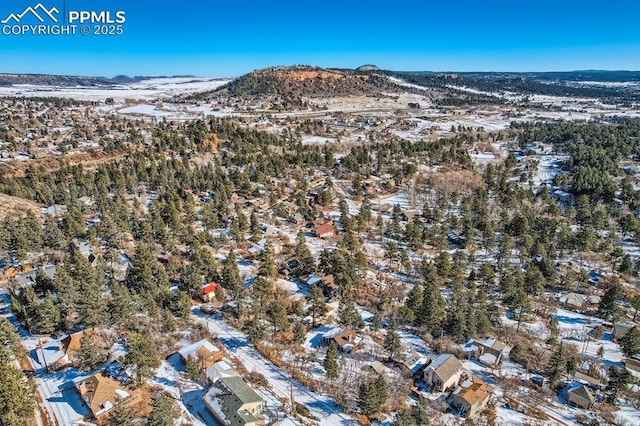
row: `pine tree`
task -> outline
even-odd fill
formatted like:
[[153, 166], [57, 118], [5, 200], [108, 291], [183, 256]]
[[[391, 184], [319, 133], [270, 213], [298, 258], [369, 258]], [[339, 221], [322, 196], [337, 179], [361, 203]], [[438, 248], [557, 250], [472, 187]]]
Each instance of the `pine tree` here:
[[252, 287], [252, 310], [254, 315], [264, 315], [269, 304], [275, 297], [273, 284], [266, 278], [262, 276], [258, 276], [255, 281]]
[[416, 283], [407, 295], [405, 303], [405, 307], [410, 310], [413, 314], [415, 318], [419, 311], [422, 305], [424, 297], [424, 293], [422, 285], [418, 283]]
[[395, 426], [418, 426], [415, 421], [412, 414], [411, 409], [406, 409], [396, 413], [392, 425]]
[[148, 419], [147, 426], [173, 426], [177, 417], [176, 410], [170, 398], [166, 394], [162, 393], [161, 394], [157, 394], [152, 397], [152, 411]]
[[230, 250], [228, 255], [224, 262], [222, 272], [222, 285], [228, 290], [235, 296], [238, 296], [241, 291], [243, 287], [235, 254], [233, 250]]
[[258, 275], [264, 277], [268, 279], [275, 279], [277, 276], [277, 272], [275, 264], [273, 247], [271, 243], [267, 242], [260, 256], [261, 263]]
[[377, 410], [383, 405], [385, 404], [387, 400], [389, 395], [389, 391], [387, 381], [383, 375], [378, 375], [378, 376], [373, 383], [375, 389]]
[[338, 323], [341, 325], [352, 328], [358, 330], [364, 327], [364, 323], [360, 314], [357, 310], [354, 303], [351, 300], [347, 299], [341, 301], [339, 306], [338, 313]]
[[110, 412], [108, 420], [108, 426], [133, 426], [136, 424], [135, 419], [136, 421], [133, 411], [127, 407], [125, 403], [121, 399], [117, 398], [117, 400], [114, 406]]
[[388, 331], [385, 337], [383, 345], [384, 349], [389, 353], [389, 358], [391, 359], [398, 355], [402, 348], [402, 344], [399, 336], [397, 331], [394, 326], [392, 329]]
[[74, 357], [74, 362], [78, 368], [84, 371], [91, 371], [101, 364], [106, 361], [106, 356], [96, 343], [89, 333], [85, 331], [80, 341], [80, 348]]
[[55, 250], [60, 250], [66, 245], [65, 240], [65, 236], [60, 229], [55, 219], [49, 216], [45, 220], [44, 225], [44, 229], [43, 234], [45, 247]]
[[296, 240], [296, 244], [294, 252], [295, 257], [298, 261], [300, 265], [300, 270], [302, 274], [309, 274], [315, 272], [316, 268], [315, 262], [313, 257], [307, 245], [306, 241], [306, 237], [304, 231], [300, 230], [297, 235]]
[[134, 309], [132, 296], [127, 287], [120, 283], [114, 283], [111, 294], [111, 299], [108, 305], [109, 309], [108, 309], [111, 316], [111, 320], [115, 325], [120, 325], [130, 318]]
[[0, 362], [12, 360], [15, 355], [24, 351], [19, 335], [16, 333], [16, 329], [11, 322], [4, 317], [0, 316]]
[[362, 383], [359, 387], [357, 399], [357, 404], [360, 409], [364, 415], [369, 416], [373, 414], [377, 411], [377, 407], [376, 403], [377, 399], [375, 389], [371, 384], [367, 383]]
[[286, 331], [289, 327], [289, 321], [287, 315], [287, 311], [285, 306], [280, 300], [276, 300], [271, 302], [267, 310], [267, 315], [273, 327], [273, 335], [275, 335], [279, 329], [281, 331]]
[[567, 363], [564, 351], [562, 345], [559, 345], [556, 350], [552, 354], [549, 360], [546, 368], [545, 373], [551, 383], [555, 384], [560, 380], [565, 372]]
[[56, 301], [62, 317], [67, 320], [68, 320], [74, 317], [77, 310], [77, 302], [80, 296], [78, 290], [77, 282], [71, 278], [70, 272], [66, 264], [58, 268], [54, 280], [54, 288], [55, 286], [57, 296]]
[[475, 308], [475, 315], [476, 333], [479, 335], [484, 335], [490, 332], [492, 327], [487, 300], [487, 295], [486, 291], [483, 286], [479, 293], [477, 304]]
[[446, 316], [446, 329], [456, 340], [461, 341], [465, 340], [469, 335], [469, 331], [467, 327], [467, 319], [468, 311], [467, 296], [460, 280], [455, 280], [453, 287], [449, 305]]
[[312, 328], [315, 328], [316, 322], [317, 317], [324, 315], [326, 311], [325, 299], [322, 291], [320, 287], [316, 285], [310, 287], [309, 313], [310, 313], [312, 317]]
[[35, 317], [33, 323], [36, 330], [42, 334], [48, 334], [52, 333], [57, 329], [60, 322], [60, 312], [54, 303], [52, 296], [49, 294], [44, 301], [35, 312]]
[[420, 401], [420, 402], [412, 407], [411, 412], [412, 410], [412, 415], [417, 426], [428, 426], [431, 421], [432, 415], [429, 410], [429, 409], [424, 401]]
[[598, 312], [604, 319], [617, 318], [620, 312], [619, 303], [624, 299], [624, 290], [617, 277], [613, 277], [610, 282], [608, 288], [603, 296], [599, 307]]
[[369, 383], [364, 383], [360, 385], [357, 400], [358, 407], [359, 407], [364, 415], [369, 416], [375, 414], [386, 401], [388, 397], [388, 386], [386, 381], [382, 375], [379, 375], [375, 380]]
[[432, 332], [438, 329], [441, 325], [445, 317], [445, 302], [440, 290], [440, 279], [437, 275], [434, 267], [432, 263], [423, 262], [422, 268], [425, 281], [422, 303], [416, 317], [415, 325], [422, 326]]
[[199, 377], [201, 368], [201, 363], [197, 359], [192, 356], [188, 356], [185, 366], [185, 372], [188, 379], [194, 381]]
[[637, 327], [632, 327], [622, 338], [620, 342], [621, 347], [623, 352], [625, 356], [630, 357], [635, 355], [640, 354], [640, 329]]
[[262, 230], [256, 214], [253, 210], [250, 216], [250, 222], [249, 231], [251, 235], [251, 239], [255, 242], [259, 241], [262, 237]]
[[633, 377], [629, 371], [625, 367], [618, 368], [614, 366], [610, 366], [608, 372], [609, 380], [607, 386], [605, 390], [607, 402], [611, 404], [617, 404], [618, 397], [620, 392], [630, 383]]
[[293, 329], [294, 337], [294, 341], [299, 344], [300, 344], [304, 343], [306, 336], [306, 331], [304, 326], [301, 321], [297, 321], [294, 325]]
[[153, 273], [153, 267], [156, 261], [153, 257], [151, 249], [145, 244], [139, 244], [136, 249], [136, 252], [132, 260], [132, 264], [127, 272], [126, 283], [129, 288], [139, 293], [153, 291], [156, 286]]
[[0, 392], [0, 423], [5, 425], [20, 426], [28, 426], [34, 424], [34, 400], [35, 402], [34, 388], [31, 382], [26, 379], [23, 373], [8, 361], [0, 359]]
[[262, 323], [262, 318], [258, 316], [254, 316], [253, 320], [249, 324], [246, 330], [247, 336], [249, 340], [254, 346], [264, 340], [266, 333], [265, 328]]
[[325, 358], [323, 364], [326, 374], [329, 379], [334, 379], [338, 377], [338, 360], [339, 354], [337, 346], [332, 342], [331, 342], [328, 347]]
[[144, 380], [152, 375], [155, 370], [160, 366], [160, 360], [155, 345], [146, 331], [139, 333], [130, 333], [127, 337], [127, 346], [129, 350], [128, 354], [124, 357], [124, 365], [133, 367], [135, 376], [134, 379], [137, 385], [142, 384]]
[[202, 276], [199, 271], [196, 265], [192, 261], [192, 263], [183, 267], [180, 276], [180, 280], [181, 288], [191, 294], [200, 290], [202, 286], [203, 282]]

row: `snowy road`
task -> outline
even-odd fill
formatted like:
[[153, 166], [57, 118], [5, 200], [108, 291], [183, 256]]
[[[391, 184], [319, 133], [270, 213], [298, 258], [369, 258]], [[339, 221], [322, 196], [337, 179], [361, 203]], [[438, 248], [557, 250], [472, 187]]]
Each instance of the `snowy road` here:
[[[255, 371], [265, 376], [273, 390], [280, 397], [288, 398], [291, 392], [291, 377], [278, 368], [260, 354], [248, 341], [246, 336], [216, 316], [206, 318], [198, 311], [193, 310], [193, 315], [201, 321], [208, 321], [210, 330], [218, 336], [218, 340], [225, 346], [227, 350], [238, 358], [249, 371]], [[293, 380], [293, 391], [296, 402], [303, 403], [315, 416], [319, 418], [322, 425], [357, 425], [356, 421], [343, 413], [333, 400], [327, 397], [311, 391], [301, 384]]]

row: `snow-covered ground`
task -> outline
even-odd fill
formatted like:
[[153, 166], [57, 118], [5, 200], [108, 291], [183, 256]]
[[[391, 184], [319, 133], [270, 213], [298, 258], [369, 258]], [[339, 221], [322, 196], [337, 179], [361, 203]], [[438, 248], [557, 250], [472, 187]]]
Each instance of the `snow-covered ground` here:
[[0, 296], [3, 306], [3, 316], [16, 325], [23, 339], [22, 343], [24, 345], [35, 372], [34, 379], [45, 410], [60, 425], [71, 425], [82, 419], [90, 413], [88, 406], [83, 402], [73, 383], [73, 380], [83, 377], [83, 373], [74, 369], [68, 369], [64, 371], [47, 374], [45, 369], [44, 358], [48, 362], [58, 358], [57, 344], [55, 341], [42, 345], [42, 349], [36, 349], [40, 344], [40, 340], [31, 336], [18, 322], [10, 310], [10, 300], [6, 289], [0, 289]]
[[248, 341], [245, 335], [228, 324], [216, 315], [206, 318], [199, 311], [195, 310], [191, 312], [200, 322], [208, 321], [210, 330], [217, 335], [218, 341], [224, 345], [226, 349], [239, 359], [247, 370], [261, 373], [268, 381], [274, 392], [278, 397], [288, 399], [293, 389], [296, 401], [305, 405], [320, 421], [324, 425], [356, 425], [357, 422], [341, 412], [340, 408], [329, 398], [311, 391], [296, 381], [262, 356]]
[[177, 95], [201, 92], [213, 90], [227, 83], [230, 79], [177, 77], [175, 78], [155, 78], [129, 84], [120, 84], [109, 87], [71, 87], [53, 86], [19, 85], [0, 87], [0, 97], [16, 96], [33, 97], [59, 97], [90, 101], [103, 101], [107, 98], [112, 98], [117, 101], [128, 99], [141, 99], [150, 100], [171, 97]]

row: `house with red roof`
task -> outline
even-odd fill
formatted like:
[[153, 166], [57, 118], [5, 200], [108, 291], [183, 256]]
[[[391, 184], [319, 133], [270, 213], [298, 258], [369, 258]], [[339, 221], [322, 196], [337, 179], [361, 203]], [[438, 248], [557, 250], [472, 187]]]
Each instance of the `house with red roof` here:
[[210, 282], [210, 283], [203, 285], [201, 289], [198, 293], [199, 298], [204, 302], [206, 303], [210, 302], [215, 298], [215, 294], [217, 287], [218, 284], [214, 282]]
[[338, 234], [338, 232], [333, 221], [328, 219], [324, 220], [314, 222], [314, 232], [315, 236], [323, 239], [332, 237]]

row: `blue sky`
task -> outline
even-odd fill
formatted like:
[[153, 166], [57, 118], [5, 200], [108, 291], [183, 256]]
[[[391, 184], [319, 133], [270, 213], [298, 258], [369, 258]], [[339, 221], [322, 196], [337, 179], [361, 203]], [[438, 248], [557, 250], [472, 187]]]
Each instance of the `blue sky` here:
[[[525, 0], [373, 1], [327, 0], [310, 2], [282, 0], [244, 1], [200, 1], [66, 0], [66, 10], [125, 11], [127, 19], [121, 36], [17, 36], [0, 34], [0, 72], [90, 75], [163, 75], [236, 76], [256, 68], [275, 65], [306, 64], [330, 67], [354, 67], [367, 63], [394, 70], [474, 71], [532, 71], [594, 69], [640, 69], [640, 2], [636, 0], [595, 1], [591, 0]], [[37, 4], [38, 0], [1, 0], [0, 20]], [[63, 0], [40, 0], [44, 6], [62, 8]]]

